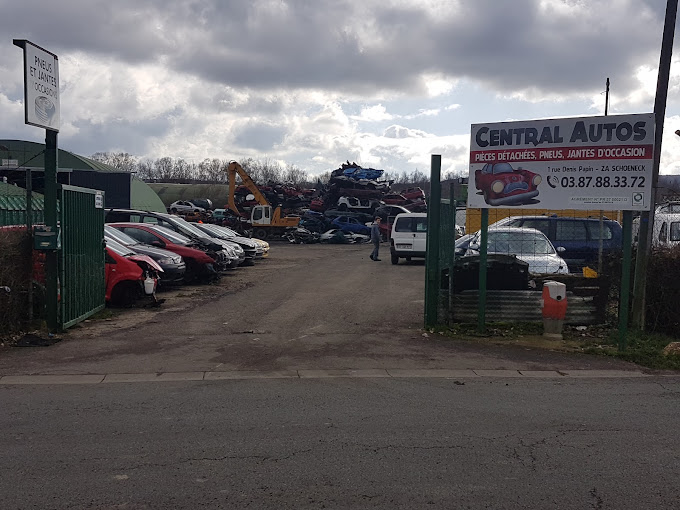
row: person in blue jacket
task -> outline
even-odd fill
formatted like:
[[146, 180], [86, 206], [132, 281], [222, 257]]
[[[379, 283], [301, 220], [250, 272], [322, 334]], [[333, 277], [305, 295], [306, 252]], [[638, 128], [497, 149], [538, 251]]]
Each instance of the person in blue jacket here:
[[376, 261], [382, 260], [378, 258], [380, 242], [380, 232], [379, 227], [381, 220], [380, 216], [375, 216], [374, 222], [371, 226], [371, 241], [373, 244], [373, 250], [370, 256], [371, 260]]

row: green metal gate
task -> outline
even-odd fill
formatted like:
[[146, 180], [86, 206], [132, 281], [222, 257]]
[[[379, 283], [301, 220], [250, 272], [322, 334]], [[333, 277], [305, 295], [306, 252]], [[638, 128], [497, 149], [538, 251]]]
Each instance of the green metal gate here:
[[104, 210], [104, 192], [80, 187], [62, 185], [59, 192], [60, 198], [61, 249], [59, 253], [59, 273], [61, 297], [60, 306], [60, 320], [62, 329], [69, 328], [105, 307], [105, 254], [103, 240]]

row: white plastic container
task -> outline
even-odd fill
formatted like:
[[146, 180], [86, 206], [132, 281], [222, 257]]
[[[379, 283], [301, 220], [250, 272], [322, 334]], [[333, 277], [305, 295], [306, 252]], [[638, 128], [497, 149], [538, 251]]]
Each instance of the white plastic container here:
[[156, 281], [155, 279], [151, 277], [147, 277], [144, 281], [144, 288], [145, 294], [150, 295], [152, 295], [155, 291], [156, 285]]

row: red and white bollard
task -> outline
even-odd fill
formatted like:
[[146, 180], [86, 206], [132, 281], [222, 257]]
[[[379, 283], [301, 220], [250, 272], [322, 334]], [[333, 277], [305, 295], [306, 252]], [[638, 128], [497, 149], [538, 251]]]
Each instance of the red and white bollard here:
[[566, 284], [553, 281], [545, 281], [543, 287], [541, 303], [544, 328], [544, 336], [556, 339], [562, 339], [562, 331], [567, 309]]

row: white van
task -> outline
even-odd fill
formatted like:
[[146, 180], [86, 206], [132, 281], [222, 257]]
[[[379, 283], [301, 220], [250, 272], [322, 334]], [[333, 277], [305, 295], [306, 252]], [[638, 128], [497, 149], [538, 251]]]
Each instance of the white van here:
[[[655, 213], [654, 226], [652, 241], [652, 245], [660, 247], [663, 246], [668, 247], [675, 246], [680, 244], [680, 213]], [[636, 218], [637, 222], [634, 221], [634, 233], [635, 239], [637, 242], [637, 234], [639, 230], [639, 218]]]
[[[655, 211], [654, 226], [652, 236], [652, 245], [659, 247], [672, 247], [680, 244], [680, 203], [676, 202], [670, 202], [657, 206]], [[640, 217], [633, 219], [633, 241], [636, 245], [640, 239], [638, 239], [640, 224]]]
[[397, 215], [392, 226], [390, 245], [391, 260], [392, 264], [398, 264], [400, 258], [405, 258], [408, 262], [412, 257], [423, 258], [426, 256], [427, 222], [427, 213], [402, 213]]

